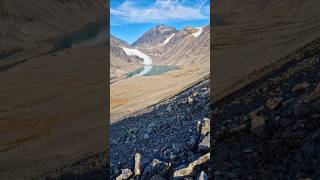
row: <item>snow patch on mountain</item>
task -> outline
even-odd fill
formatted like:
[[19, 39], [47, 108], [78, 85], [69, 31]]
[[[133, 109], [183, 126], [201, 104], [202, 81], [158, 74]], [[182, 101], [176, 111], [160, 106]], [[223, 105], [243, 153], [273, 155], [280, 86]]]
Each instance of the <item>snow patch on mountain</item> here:
[[144, 59], [144, 60], [143, 64], [146, 65], [151, 65], [152, 63], [152, 59], [147, 55], [136, 49], [132, 49], [124, 47], [119, 46], [125, 51], [125, 53], [129, 56], [137, 56], [143, 59]]
[[164, 41], [160, 46], [162, 46], [168, 43], [172, 38], [175, 34], [174, 32], [173, 34]]
[[198, 31], [194, 33], [191, 34], [195, 37], [198, 37], [200, 34], [201, 36], [201, 34], [203, 30], [203, 28], [201, 27], [197, 27], [195, 28], [199, 30]]

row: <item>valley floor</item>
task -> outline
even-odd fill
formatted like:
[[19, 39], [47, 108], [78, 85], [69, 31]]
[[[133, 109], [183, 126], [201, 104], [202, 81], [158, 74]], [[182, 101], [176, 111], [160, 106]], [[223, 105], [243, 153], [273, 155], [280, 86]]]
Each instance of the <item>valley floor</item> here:
[[194, 84], [198, 82], [202, 79], [209, 76], [210, 70], [209, 62], [204, 65], [199, 65], [195, 64], [192, 66], [186, 66], [181, 68], [181, 69], [168, 72], [167, 73], [155, 76], [145, 76], [133, 77], [121, 80], [111, 84], [110, 89], [110, 116], [111, 114], [110, 123], [112, 124], [136, 112], [144, 109], [152, 105], [154, 105], [169, 98], [174, 96], [178, 93], [190, 87]]

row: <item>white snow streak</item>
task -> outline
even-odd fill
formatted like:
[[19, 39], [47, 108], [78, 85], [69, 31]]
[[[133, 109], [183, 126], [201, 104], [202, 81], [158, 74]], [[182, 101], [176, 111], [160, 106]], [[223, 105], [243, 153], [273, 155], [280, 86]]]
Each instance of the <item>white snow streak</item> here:
[[162, 46], [168, 43], [172, 38], [175, 34], [174, 32], [173, 34], [164, 41], [160, 46]]
[[151, 58], [147, 55], [136, 49], [124, 48], [126, 47], [121, 47], [125, 52], [128, 56], [137, 56], [143, 59], [144, 60], [143, 64], [146, 65], [151, 65], [152, 63], [152, 62]]
[[120, 46], [125, 52], [128, 56], [137, 56], [143, 59], [144, 60], [143, 64], [145, 65], [143, 70], [139, 73], [133, 76], [142, 76], [146, 74], [150, 71], [151, 71], [152, 67], [151, 65], [152, 63], [152, 59], [147, 55], [136, 49], [132, 49], [123, 47]]
[[198, 31], [194, 33], [191, 34], [195, 37], [198, 37], [200, 34], [201, 36], [201, 34], [203, 30], [203, 28], [201, 27], [197, 27], [195, 28], [199, 30]]

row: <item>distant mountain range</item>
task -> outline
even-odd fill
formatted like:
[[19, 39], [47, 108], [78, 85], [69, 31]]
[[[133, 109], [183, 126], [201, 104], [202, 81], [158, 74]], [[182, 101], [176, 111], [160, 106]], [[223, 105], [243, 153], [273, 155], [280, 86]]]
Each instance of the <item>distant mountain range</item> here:
[[146, 32], [131, 45], [125, 41], [111, 35], [110, 45], [111, 53], [111, 81], [113, 82], [124, 77], [129, 72], [138, 67], [142, 67], [143, 59], [136, 57], [128, 56], [123, 49], [123, 47], [127, 48], [136, 49], [152, 57], [153, 64], [176, 65], [180, 66], [189, 65], [194, 63], [203, 64], [207, 63], [209, 66], [210, 34], [210, 26], [200, 27], [187, 27], [181, 30], [177, 30], [174, 26], [167, 26], [162, 24], [151, 29]]

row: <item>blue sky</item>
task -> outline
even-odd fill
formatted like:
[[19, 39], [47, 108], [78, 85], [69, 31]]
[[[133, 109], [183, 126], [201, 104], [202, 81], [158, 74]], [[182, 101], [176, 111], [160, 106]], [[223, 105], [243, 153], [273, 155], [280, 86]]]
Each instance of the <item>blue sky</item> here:
[[126, 41], [131, 44], [151, 28], [157, 25], [162, 24], [174, 26], [178, 29], [182, 29], [187, 26], [193, 26], [193, 27], [209, 25], [210, 19], [210, 0], [110, 0], [110, 26], [111, 34]]

